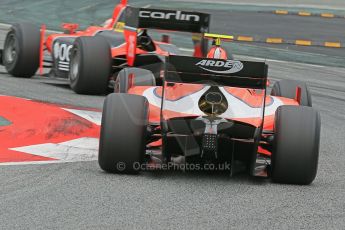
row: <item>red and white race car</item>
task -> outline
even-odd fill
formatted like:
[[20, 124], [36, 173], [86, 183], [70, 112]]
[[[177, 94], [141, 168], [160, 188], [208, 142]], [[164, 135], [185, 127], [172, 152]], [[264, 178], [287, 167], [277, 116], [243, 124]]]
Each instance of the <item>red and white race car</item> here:
[[[144, 8], [135, 8], [127, 5], [127, 0], [123, 0], [114, 9], [112, 18], [106, 21], [103, 26], [92, 26], [82, 31], [78, 31], [78, 25], [66, 23], [62, 25], [65, 33], [57, 33], [46, 36], [45, 26], [40, 27], [27, 23], [14, 24], [7, 35], [3, 50], [0, 50], [0, 64], [4, 65], [9, 74], [18, 77], [32, 77], [39, 68], [42, 75], [44, 67], [51, 68], [52, 76], [69, 79], [71, 88], [77, 93], [84, 94], [103, 94], [107, 92], [108, 86], [112, 87], [113, 79], [122, 68], [129, 66], [148, 66], [152, 63], [162, 62], [164, 56], [179, 53], [179, 49], [167, 39], [161, 42], [153, 40], [147, 33], [147, 29], [168, 30], [201, 34], [209, 30], [210, 15], [198, 12], [191, 12], [176, 10], [150, 9]], [[195, 56], [203, 56], [207, 50], [206, 43], [202, 40], [195, 45]]]
[[[285, 80], [274, 83], [271, 94], [267, 95], [267, 78], [268, 66], [261, 62], [239, 61], [215, 58], [200, 58], [181, 56], [167, 56], [162, 86], [155, 86], [155, 77], [147, 70], [138, 70], [134, 68], [126, 68], [120, 72], [115, 93], [108, 95], [104, 104], [99, 151], [99, 165], [105, 171], [119, 173], [136, 173], [148, 165], [160, 168], [160, 165], [190, 165], [190, 168], [199, 169], [206, 165], [213, 164], [215, 169], [224, 169], [220, 166], [226, 164], [231, 165], [229, 172], [233, 172], [240, 161], [246, 166], [250, 175], [270, 177], [277, 183], [310, 184], [316, 176], [318, 163], [320, 130], [320, 114], [311, 107], [312, 103], [309, 91], [305, 83], [297, 81]], [[218, 57], [223, 50], [217, 45], [210, 50]]]

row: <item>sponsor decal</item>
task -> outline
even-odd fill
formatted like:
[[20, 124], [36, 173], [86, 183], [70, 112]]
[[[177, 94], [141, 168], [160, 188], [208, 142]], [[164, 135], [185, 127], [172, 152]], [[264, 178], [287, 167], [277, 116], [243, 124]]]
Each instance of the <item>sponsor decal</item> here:
[[239, 61], [227, 60], [203, 60], [195, 64], [197, 65], [198, 67], [209, 72], [221, 74], [227, 74], [236, 73], [242, 70], [243, 68], [243, 63]]
[[133, 66], [135, 61], [136, 52], [137, 34], [136, 30], [132, 30], [130, 27], [126, 27], [126, 29], [124, 32], [126, 40], [127, 58], [127, 62], [129, 66]]
[[117, 32], [123, 32], [125, 27], [125, 23], [123, 22], [117, 22], [115, 26], [115, 27], [114, 31]]
[[189, 21], [198, 22], [200, 21], [200, 17], [199, 15], [191, 14], [185, 14], [180, 11], [172, 12], [169, 13], [157, 11], [141, 10], [139, 14], [139, 17], [143, 18], [162, 19], [167, 19], [165, 20], [174, 19], [180, 21]]
[[65, 71], [69, 71], [70, 55], [71, 47], [72, 49], [73, 45], [61, 44], [58, 42], [57, 41], [54, 45], [53, 51], [54, 53], [54, 57], [57, 62], [57, 68], [60, 70]]

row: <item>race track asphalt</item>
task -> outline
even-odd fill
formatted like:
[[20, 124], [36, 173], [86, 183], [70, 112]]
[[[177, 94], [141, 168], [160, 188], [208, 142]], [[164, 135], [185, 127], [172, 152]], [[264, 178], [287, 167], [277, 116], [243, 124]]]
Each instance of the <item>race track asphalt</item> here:
[[[306, 81], [311, 88], [314, 107], [321, 112], [322, 120], [321, 144], [318, 175], [311, 186], [300, 186], [273, 184], [266, 180], [257, 180], [241, 174], [231, 178], [227, 175], [219, 174], [171, 172], [143, 173], [137, 176], [113, 175], [102, 172], [95, 161], [89, 162], [41, 165], [9, 166], [0, 166], [0, 229], [175, 229], [345, 229], [345, 132], [345, 69], [301, 64], [290, 62], [268, 61], [270, 68], [269, 73], [270, 79], [296, 79]], [[104, 96], [83, 96], [74, 94], [63, 81], [48, 79], [37, 76], [32, 79], [19, 79], [10, 77], [0, 66], [0, 94], [11, 95], [50, 102], [88, 107], [101, 108]]]

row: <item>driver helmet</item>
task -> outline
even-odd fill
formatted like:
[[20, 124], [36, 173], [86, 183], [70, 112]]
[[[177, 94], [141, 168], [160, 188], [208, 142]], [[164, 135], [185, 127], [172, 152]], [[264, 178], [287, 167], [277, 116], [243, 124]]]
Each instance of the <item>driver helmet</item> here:
[[232, 59], [232, 56], [227, 54], [227, 51], [223, 48], [219, 45], [221, 45], [221, 41], [220, 38], [218, 38], [214, 40], [212, 46], [207, 55], [207, 58], [218, 59], [220, 59], [227, 60], [228, 58]]
[[218, 59], [220, 59], [227, 60], [228, 58], [226, 50], [224, 49], [219, 46], [213, 46], [210, 50], [207, 55], [207, 58]]

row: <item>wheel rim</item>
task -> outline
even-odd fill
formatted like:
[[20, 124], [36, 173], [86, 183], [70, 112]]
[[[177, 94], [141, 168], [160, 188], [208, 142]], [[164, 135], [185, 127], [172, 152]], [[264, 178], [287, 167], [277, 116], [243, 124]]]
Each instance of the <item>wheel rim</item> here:
[[70, 65], [70, 72], [69, 77], [71, 82], [73, 82], [78, 78], [79, 74], [79, 53], [77, 49], [73, 49], [71, 62]]
[[15, 34], [12, 34], [7, 38], [4, 53], [4, 59], [5, 63], [11, 64], [16, 61], [18, 51], [17, 48], [17, 44], [16, 46], [17, 41], [15, 36], [13, 35]]

